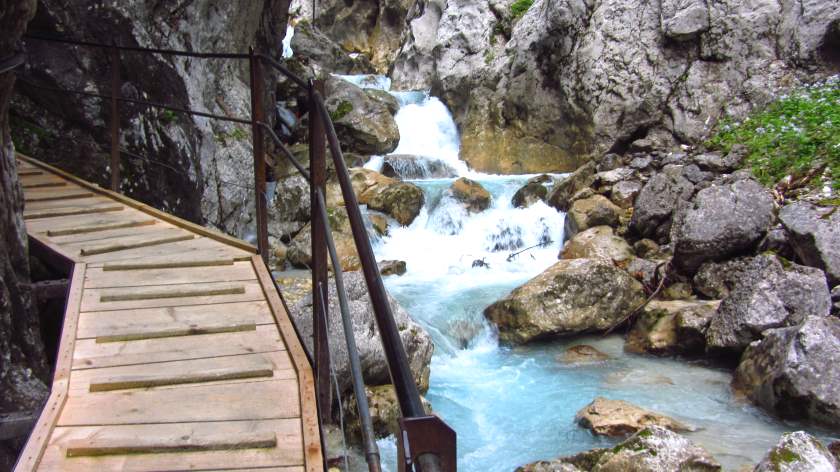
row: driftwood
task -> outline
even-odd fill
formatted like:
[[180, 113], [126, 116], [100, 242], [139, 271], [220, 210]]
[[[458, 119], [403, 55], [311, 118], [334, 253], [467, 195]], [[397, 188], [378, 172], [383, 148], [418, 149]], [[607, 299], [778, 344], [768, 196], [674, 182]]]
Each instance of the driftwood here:
[[553, 243], [551, 239], [529, 247], [528, 247], [516, 252], [510, 254], [506, 259], [509, 262], [519, 255], [525, 252], [539, 247], [543, 247]]

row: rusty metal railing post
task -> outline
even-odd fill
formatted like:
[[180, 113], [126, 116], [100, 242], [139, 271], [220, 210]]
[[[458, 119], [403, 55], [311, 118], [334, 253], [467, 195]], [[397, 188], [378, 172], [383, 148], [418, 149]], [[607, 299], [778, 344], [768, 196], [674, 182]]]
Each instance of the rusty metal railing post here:
[[254, 164], [254, 182], [257, 243], [258, 250], [265, 263], [268, 264], [269, 258], [267, 219], [266, 176], [263, 130], [260, 124], [264, 121], [264, 76], [261, 62], [253, 47], [249, 51], [251, 101], [251, 124]]
[[120, 61], [120, 53], [115, 44], [110, 49], [111, 71], [111, 104], [110, 137], [111, 143], [110, 156], [111, 190], [119, 193], [120, 185], [120, 127], [119, 104], [119, 98], [121, 94]]
[[[319, 111], [314, 98], [315, 90], [323, 94], [323, 82], [312, 79], [309, 84], [309, 148], [310, 159], [311, 245], [312, 284], [313, 294], [313, 323], [316, 388], [321, 419], [325, 422], [331, 422], [332, 396], [330, 386], [330, 357], [328, 345], [328, 299], [326, 229], [324, 223], [318, 216], [320, 212], [318, 190], [325, 194], [326, 174], [326, 146], [324, 126], [318, 115]], [[323, 296], [316, 296], [316, 290], [323, 290]], [[321, 316], [322, 310], [325, 316]]]

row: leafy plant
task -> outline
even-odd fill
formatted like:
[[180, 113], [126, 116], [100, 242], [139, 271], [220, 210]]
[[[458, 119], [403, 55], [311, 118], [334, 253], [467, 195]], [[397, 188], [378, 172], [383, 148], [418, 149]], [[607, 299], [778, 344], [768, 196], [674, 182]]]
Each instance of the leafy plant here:
[[334, 111], [330, 112], [330, 117], [332, 120], [334, 122], [339, 120], [345, 116], [353, 110], [353, 106], [351, 102], [347, 101], [341, 101], [338, 105]]
[[[755, 176], [765, 185], [774, 185], [789, 175], [796, 177], [814, 173], [809, 185], [830, 185], [834, 191], [840, 190], [840, 76], [835, 76], [826, 80], [797, 90], [771, 103], [764, 109], [753, 113], [742, 122], [723, 120], [718, 125], [716, 133], [708, 140], [707, 146], [727, 153], [736, 144], [744, 144], [748, 151], [745, 162], [752, 170]], [[824, 172], [812, 172], [825, 167]]]
[[174, 111], [170, 110], [166, 109], [168, 110], [163, 110], [160, 115], [160, 120], [164, 125], [168, 125], [175, 121], [176, 117], [176, 113]]
[[519, 18], [524, 15], [527, 10], [533, 5], [534, 0], [516, 0], [510, 5], [510, 10], [514, 18]]

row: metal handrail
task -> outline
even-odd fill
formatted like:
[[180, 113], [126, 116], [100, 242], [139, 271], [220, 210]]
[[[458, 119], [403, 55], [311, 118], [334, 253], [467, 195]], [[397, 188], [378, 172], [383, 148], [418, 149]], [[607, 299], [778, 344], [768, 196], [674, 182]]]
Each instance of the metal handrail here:
[[108, 44], [79, 40], [42, 33], [28, 33], [23, 36], [24, 39], [28, 39], [51, 42], [55, 42], [80, 46], [108, 49], [114, 48], [120, 51], [134, 52], [188, 57], [210, 59], [249, 59], [249, 54], [241, 53], [209, 53], [179, 50], [154, 48], [148, 48], [137, 46], [123, 46], [115, 44]]
[[25, 57], [23, 53], [18, 52], [9, 57], [0, 60], [0, 74], [8, 72], [22, 65], [25, 61]]

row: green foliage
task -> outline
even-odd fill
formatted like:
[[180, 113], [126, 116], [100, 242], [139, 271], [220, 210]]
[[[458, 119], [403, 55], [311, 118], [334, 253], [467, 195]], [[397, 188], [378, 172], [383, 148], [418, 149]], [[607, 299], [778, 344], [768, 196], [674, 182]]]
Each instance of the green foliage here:
[[351, 102], [347, 101], [341, 101], [337, 107], [334, 111], [330, 112], [330, 117], [332, 120], [334, 122], [339, 120], [345, 116], [353, 110], [353, 106]]
[[800, 456], [794, 452], [786, 448], [779, 448], [771, 451], [770, 456], [770, 460], [772, 464], [776, 466], [777, 470], [782, 464], [787, 464], [801, 460]]
[[244, 141], [248, 140], [250, 135], [244, 129], [236, 127], [232, 131], [228, 132], [221, 132], [214, 135], [215, 140], [220, 144], [227, 145], [229, 140], [240, 141]]
[[484, 54], [484, 58], [485, 64], [490, 64], [495, 58], [495, 53], [491, 50], [487, 49]]
[[716, 132], [706, 144], [711, 148], [727, 152], [737, 143], [747, 146], [748, 152], [745, 164], [751, 167], [754, 174], [762, 183], [769, 186], [777, 183], [787, 175], [801, 176], [811, 169], [825, 165], [829, 182], [823, 182], [821, 173], [816, 173], [811, 185], [830, 184], [834, 191], [840, 190], [840, 76], [835, 76], [827, 80], [798, 90], [773, 102], [763, 110], [754, 113], [741, 123], [725, 119], [719, 124]]
[[534, 0], [516, 0], [510, 5], [510, 10], [514, 18], [519, 18], [524, 15], [527, 10], [533, 5]]
[[168, 125], [175, 121], [176, 117], [176, 113], [174, 111], [170, 110], [163, 110], [160, 115], [160, 120], [164, 125]]

